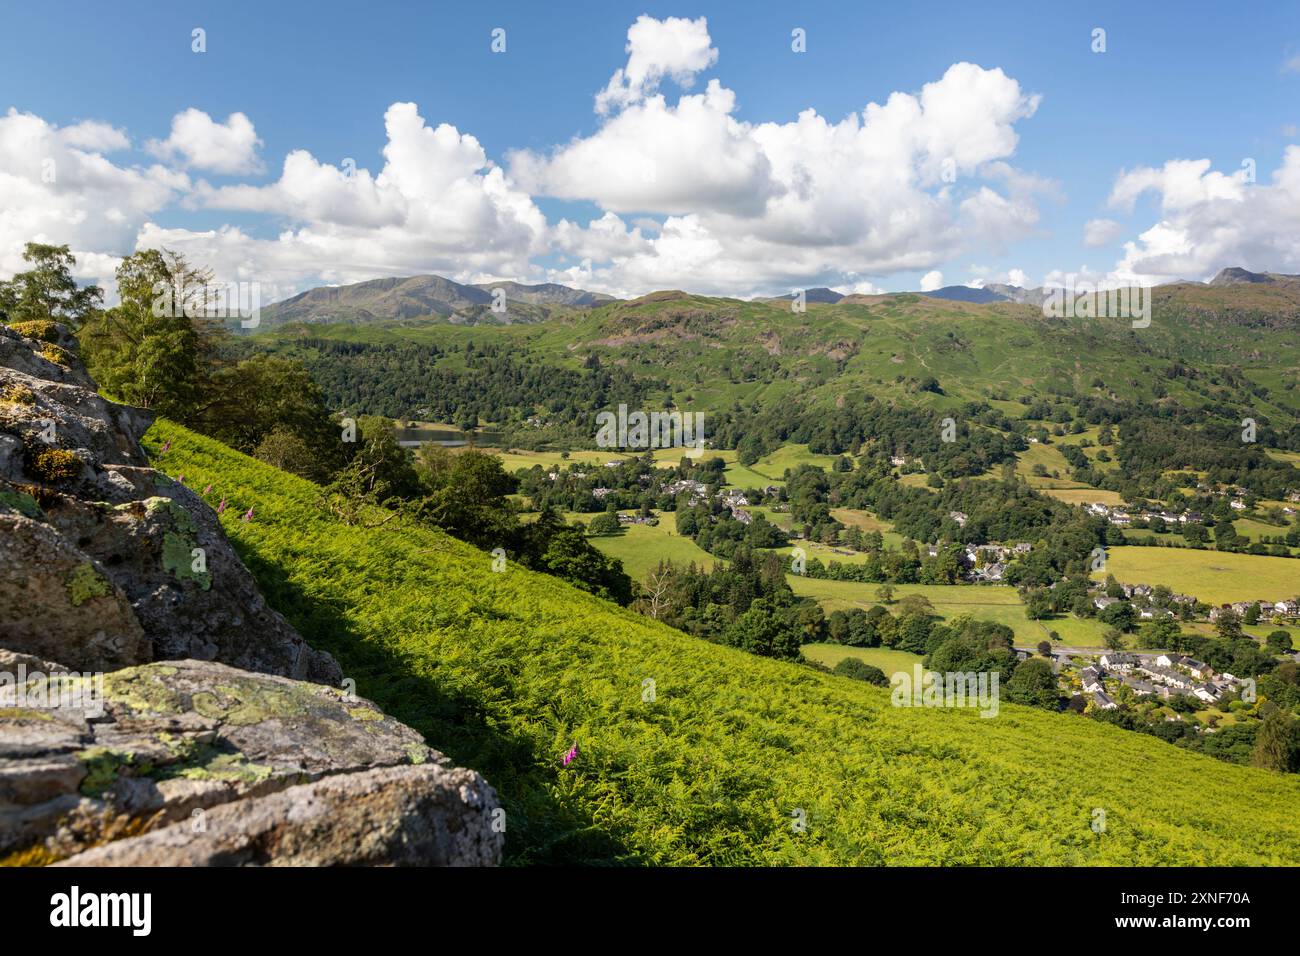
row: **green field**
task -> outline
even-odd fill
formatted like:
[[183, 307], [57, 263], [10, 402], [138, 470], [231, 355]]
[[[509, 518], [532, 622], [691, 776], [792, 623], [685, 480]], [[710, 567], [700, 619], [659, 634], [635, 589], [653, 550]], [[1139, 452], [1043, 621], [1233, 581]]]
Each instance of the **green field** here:
[[736, 460], [734, 451], [706, 451], [706, 457], [723, 457], [728, 463], [725, 475], [727, 485], [744, 489], [772, 486], [783, 486], [785, 471], [806, 464], [829, 469], [837, 456], [810, 453], [805, 445], [787, 444], [769, 455], [763, 456], [751, 466], [742, 465]]
[[1043, 493], [1062, 501], [1072, 504], [1085, 505], [1095, 502], [1099, 502], [1112, 506], [1119, 506], [1125, 504], [1122, 496], [1117, 492], [1076, 485], [1070, 488], [1040, 488]]
[[[1286, 533], [1290, 527], [1281, 527], [1252, 519], [1239, 518], [1233, 521], [1233, 527], [1240, 536], [1250, 541], [1257, 541], [1264, 537], [1275, 537]], [[1180, 532], [1174, 531], [1156, 532], [1148, 528], [1129, 528], [1124, 530], [1127, 538], [1144, 542], [1152, 540], [1164, 542], [1173, 547], [1185, 547], [1186, 543]], [[1292, 555], [1300, 555], [1300, 549], [1287, 548]]]
[[761, 506], [752, 506], [747, 509], [756, 516], [761, 515], [770, 523], [788, 534], [793, 528], [793, 518], [789, 511], [776, 511], [769, 507]]
[[847, 527], [857, 527], [865, 531], [879, 531], [886, 549], [898, 549], [906, 538], [894, 531], [892, 523], [880, 519], [869, 511], [840, 508], [830, 509], [831, 516]]
[[[1018, 454], [1016, 473], [1033, 487], [1042, 489], [1051, 488], [1080, 488], [1080, 483], [1070, 479], [1071, 467], [1056, 446], [1037, 443], [1031, 443], [1028, 449]], [[1035, 476], [1032, 469], [1036, 465], [1042, 465], [1049, 474], [1059, 473], [1059, 478]]]
[[528, 469], [540, 464], [545, 468], [560, 468], [579, 463], [601, 466], [610, 461], [620, 460], [631, 457], [616, 451], [602, 451], [580, 450], [569, 452], [567, 458], [559, 451], [529, 451], [516, 449], [510, 450], [491, 448], [482, 449], [500, 458], [504, 469], [511, 474], [520, 469]]
[[[784, 485], [784, 472], [804, 464], [829, 468], [837, 456], [809, 453], [806, 445], [788, 444], [750, 466], [740, 465], [735, 449], [706, 449], [698, 460], [721, 457], [727, 464], [724, 475], [727, 486], [745, 489]], [[617, 450], [602, 451], [576, 450], [569, 452], [567, 459], [558, 451], [530, 451], [514, 449], [483, 448], [503, 459], [503, 467], [509, 472], [540, 465], [551, 468], [580, 463], [602, 465], [609, 461], [637, 457], [633, 453]], [[685, 453], [680, 447], [653, 450], [653, 457], [658, 467], [669, 468], [677, 466]]]
[[774, 551], [784, 556], [790, 555], [796, 547], [804, 551], [808, 561], [817, 559], [826, 564], [832, 561], [852, 565], [864, 564], [872, 558], [868, 552], [855, 552], [843, 547], [834, 548], [817, 542], [793, 538], [787, 546], [775, 549], [759, 549], [763, 551]]
[[[1300, 865], [1300, 779], [1213, 760], [1138, 734], [1068, 715], [1003, 704], [996, 719], [982, 719], [973, 708], [893, 708], [888, 690], [697, 640], [513, 564], [494, 574], [490, 556], [400, 515], [380, 527], [342, 526], [318, 507], [318, 488], [163, 420], [144, 439], [159, 468], [230, 500], [221, 522], [268, 598], [314, 645], [333, 653], [361, 694], [417, 729], [452, 760], [481, 771], [498, 792], [506, 812], [508, 863], [1022, 865]], [[1104, 835], [1089, 826], [1097, 806], [1108, 812]], [[559, 759], [576, 742], [581, 756], [566, 768]], [[808, 820], [802, 832], [789, 825], [797, 810]], [[245, 524], [239, 516], [252, 506], [257, 517]]]
[[830, 643], [811, 643], [803, 646], [802, 651], [804, 657], [832, 668], [845, 658], [855, 658], [878, 668], [888, 675], [898, 671], [911, 672], [913, 665], [922, 661], [922, 656], [903, 651], [894, 650], [887, 648], [862, 648]]
[[[1293, 527], [1292, 525], [1279, 526], [1263, 521], [1246, 518], [1234, 520], [1233, 526], [1238, 534], [1253, 542], [1266, 538], [1275, 538], [1286, 535]], [[1292, 554], [1296, 554], [1299, 549], [1287, 548]]]
[[1105, 569], [1092, 575], [1099, 580], [1112, 573], [1120, 583], [1165, 585], [1177, 592], [1190, 594], [1203, 601], [1214, 605], [1254, 599], [1269, 600], [1290, 599], [1300, 594], [1300, 560], [1205, 550], [1133, 546], [1109, 548]]
[[[676, 534], [674, 516], [670, 513], [662, 516], [659, 525], [629, 525], [616, 535], [595, 537], [589, 539], [594, 546], [604, 554], [622, 561], [625, 570], [637, 583], [644, 583], [647, 577], [661, 561], [670, 561], [683, 568], [692, 562], [705, 568], [711, 568], [716, 559], [698, 546], [690, 539]], [[592, 516], [580, 516], [589, 521]]]
[[[1292, 638], [1293, 647], [1300, 652], [1300, 626], [1292, 624], [1267, 620], [1255, 625], [1242, 625], [1243, 633], [1262, 643], [1270, 633], [1280, 630], [1289, 634]], [[1214, 637], [1217, 633], [1213, 623], [1202, 621], [1196, 621], [1182, 624], [1182, 629], [1208, 637]]]
[[[1014, 630], [1016, 644], [1033, 645], [1049, 637], [1054, 630], [1066, 646], [1101, 647], [1105, 627], [1093, 619], [1076, 618], [1070, 615], [1039, 621], [1029, 620], [1015, 588], [989, 585], [903, 585], [894, 585], [894, 601], [908, 594], [921, 594], [930, 600], [939, 616], [946, 620], [962, 615], [1004, 624]], [[868, 608], [881, 602], [875, 597], [878, 584], [812, 579], [796, 575], [786, 576], [796, 594], [816, 599], [827, 613], [854, 608]]]
[[927, 484], [927, 475], [923, 473], [902, 474], [898, 479], [901, 484], [911, 487], [915, 487], [933, 491]]

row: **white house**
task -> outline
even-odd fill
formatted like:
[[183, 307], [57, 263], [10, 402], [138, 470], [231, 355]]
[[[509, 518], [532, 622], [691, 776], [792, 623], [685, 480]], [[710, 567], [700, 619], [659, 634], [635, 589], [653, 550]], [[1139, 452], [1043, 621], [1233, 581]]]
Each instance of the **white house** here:
[[1193, 695], [1202, 700], [1208, 703], [1212, 703], [1218, 700], [1222, 693], [1213, 684], [1202, 684], [1196, 686], [1193, 690]]
[[1143, 667], [1142, 671], [1153, 679], [1171, 687], [1183, 690], [1189, 690], [1193, 688], [1194, 682], [1191, 678], [1171, 668], [1149, 665]]
[[1208, 664], [1186, 656], [1162, 654], [1156, 658], [1155, 663], [1162, 668], [1181, 667], [1190, 671], [1193, 676], [1199, 679], [1208, 679], [1215, 674]]
[[1100, 663], [1106, 670], [1126, 673], [1130, 671], [1139, 663], [1139, 659], [1134, 655], [1123, 652], [1108, 652], [1100, 657]]

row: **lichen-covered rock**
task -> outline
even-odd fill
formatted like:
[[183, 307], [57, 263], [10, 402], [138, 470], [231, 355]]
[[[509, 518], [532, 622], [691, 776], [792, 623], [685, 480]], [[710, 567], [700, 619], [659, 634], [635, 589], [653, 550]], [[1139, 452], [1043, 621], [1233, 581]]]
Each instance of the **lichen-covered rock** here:
[[152, 659], [153, 649], [127, 596], [101, 572], [91, 559], [49, 524], [14, 513], [0, 513], [0, 646], [51, 659], [74, 660], [79, 670], [108, 670]]
[[229, 543], [212, 509], [194, 492], [150, 467], [138, 443], [151, 417], [100, 398], [77, 357], [75, 340], [54, 323], [28, 323], [16, 331], [0, 325], [0, 864], [90, 863], [95, 864], [491, 864], [499, 861], [502, 844], [495, 793], [475, 772], [453, 767], [415, 731], [337, 687], [342, 675], [331, 655], [313, 650], [263, 598]]
[[0, 608], [17, 610], [0, 614], [0, 646], [57, 659], [77, 670], [107, 669], [162, 659], [185, 658], [216, 660], [247, 669], [338, 685], [342, 675], [331, 655], [310, 648], [284, 618], [268, 606], [229, 543], [212, 508], [188, 488], [149, 467], [138, 441], [151, 422], [149, 413], [100, 398], [76, 354], [76, 341], [56, 324], [28, 323], [21, 334], [0, 325]]
[[495, 823], [496, 800], [491, 788], [473, 771], [430, 765], [415, 767], [392, 767], [331, 777], [264, 796], [214, 808], [199, 818], [84, 852], [59, 864], [65, 866], [288, 866], [375, 865], [420, 866], [496, 865], [500, 859], [504, 837]]
[[[413, 730], [383, 714], [372, 703], [328, 686], [239, 670], [218, 663], [190, 660], [163, 662], [60, 681], [51, 678], [60, 668], [32, 657], [0, 656], [0, 669], [27, 668], [28, 684], [0, 687], [0, 862], [51, 862], [110, 841], [193, 819], [192, 814], [235, 802], [238, 806], [220, 820], [239, 821], [251, 799], [324, 778], [378, 768], [437, 766], [438, 774], [425, 778], [463, 789], [465, 804], [452, 815], [474, 817], [496, 807], [491, 790], [472, 771], [456, 771]], [[443, 794], [417, 806], [449, 810], [449, 795]], [[456, 831], [460, 823], [432, 821], [428, 832]]]
[[0, 366], [35, 379], [56, 383], [70, 383], [94, 389], [94, 384], [80, 361], [69, 360], [78, 347], [75, 338], [63, 325], [51, 322], [37, 322], [0, 326]]

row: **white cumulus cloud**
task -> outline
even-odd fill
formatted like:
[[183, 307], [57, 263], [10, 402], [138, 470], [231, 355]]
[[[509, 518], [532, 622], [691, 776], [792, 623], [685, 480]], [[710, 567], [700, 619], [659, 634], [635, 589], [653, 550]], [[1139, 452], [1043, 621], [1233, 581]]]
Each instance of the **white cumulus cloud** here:
[[937, 270], [932, 270], [924, 275], [920, 281], [920, 291], [925, 292], [934, 291], [943, 287], [943, 273]]
[[490, 162], [478, 139], [449, 125], [428, 126], [413, 103], [393, 103], [385, 113], [384, 165], [379, 171], [324, 164], [303, 149], [287, 155], [279, 179], [268, 185], [199, 186], [192, 200], [207, 208], [271, 213], [291, 224], [273, 239], [255, 238], [237, 229], [197, 232], [153, 230], [139, 241], [146, 245], [162, 236], [220, 272], [279, 284], [318, 275], [330, 282], [350, 282], [381, 275], [407, 275], [434, 271], [466, 282], [487, 275], [524, 275], [532, 271], [529, 259], [547, 250], [548, 223], [529, 196], [512, 185], [503, 170]]
[[[916, 91], [889, 93], [840, 118], [825, 117], [811, 106], [782, 121], [752, 122], [740, 116], [737, 94], [715, 77], [696, 90], [695, 81], [720, 60], [704, 19], [639, 17], [629, 30], [625, 60], [597, 96], [596, 131], [550, 149], [513, 151], [497, 166], [471, 131], [424, 119], [415, 103], [393, 103], [384, 114], [381, 166], [324, 162], [304, 148], [287, 151], [272, 182], [250, 180], [263, 172], [258, 133], [249, 116], [234, 111], [223, 122], [194, 107], [174, 115], [167, 138], [147, 141], [136, 153], [127, 132], [94, 119], [61, 128], [14, 110], [0, 120], [0, 275], [14, 271], [22, 240], [66, 241], [98, 270], [132, 249], [166, 244], [211, 267], [222, 281], [251, 280], [291, 292], [310, 285], [433, 272], [463, 281], [512, 275], [527, 282], [548, 279], [629, 296], [664, 287], [734, 295], [769, 294], [816, 286], [871, 290], [892, 273], [936, 273], [945, 262], [974, 251], [993, 255], [1040, 230], [1039, 198], [1057, 193], [1055, 184], [1014, 167], [1020, 124], [1036, 112], [1040, 100], [1000, 69], [958, 62]], [[540, 196], [593, 203], [596, 213], [549, 222], [534, 199]], [[184, 212], [240, 213], [239, 223], [188, 229]], [[1139, 169], [1116, 199], [1170, 188]], [[57, 189], [41, 180], [45, 156], [58, 168]], [[199, 172], [230, 178], [213, 182], [196, 177]]]
[[146, 145], [146, 150], [165, 161], [175, 161], [188, 168], [223, 174], [243, 174], [260, 172], [262, 167], [256, 151], [260, 143], [252, 121], [242, 112], [232, 113], [224, 123], [217, 122], [206, 113], [195, 108], [189, 108], [173, 116], [169, 137], [164, 140], [150, 140]]
[[1152, 193], [1158, 204], [1160, 218], [1124, 245], [1124, 255], [1111, 275], [1120, 281], [1165, 282], [1181, 278], [1206, 279], [1225, 266], [1239, 266], [1254, 270], [1300, 272], [1300, 146], [1289, 145], [1269, 182], [1253, 182], [1245, 169], [1224, 173], [1212, 169], [1210, 160], [1171, 160], [1158, 168], [1145, 167], [1122, 173], [1112, 190], [1111, 203], [1118, 208], [1133, 209], [1140, 195]]
[[663, 78], [668, 76], [681, 87], [690, 87], [697, 73], [717, 62], [718, 51], [712, 47], [705, 17], [692, 20], [672, 16], [660, 21], [642, 14], [628, 30], [626, 51], [629, 55], [626, 66], [615, 71], [607, 86], [596, 98], [596, 110], [601, 113], [635, 102], [656, 89]]
[[78, 277], [103, 283], [111, 278], [117, 257], [133, 250], [137, 228], [149, 217], [169, 205], [191, 188], [187, 175], [156, 164], [147, 167], [118, 165], [104, 154], [129, 148], [128, 136], [108, 124], [90, 121], [59, 127], [35, 115], [11, 108], [0, 120], [0, 274], [3, 278], [28, 267], [21, 258], [24, 244], [30, 241], [69, 245], [78, 258]]
[[[960, 62], [916, 93], [897, 92], [835, 122], [810, 107], [788, 122], [751, 123], [737, 118], [737, 95], [713, 78], [702, 93], [683, 93], [673, 102], [648, 84], [621, 84], [636, 95], [603, 98], [601, 108], [611, 112], [592, 135], [578, 138], [546, 154], [526, 149], [508, 155], [512, 178], [531, 193], [593, 202], [606, 212], [665, 216], [658, 235], [642, 234], [633, 251], [594, 265], [590, 276], [606, 290], [687, 287], [708, 292], [738, 294], [812, 284], [845, 284], [848, 276], [883, 276], [895, 271], [926, 270], [967, 249], [998, 250], [1036, 231], [1040, 220], [1035, 197], [1056, 187], [1009, 165], [1018, 144], [1017, 123], [1034, 114], [1040, 101], [1001, 70]], [[704, 21], [691, 21], [692, 53], [660, 57], [682, 65], [687, 76], [713, 60]], [[614, 78], [627, 78], [640, 48], [629, 40], [629, 63]], [[565, 242], [578, 246], [569, 226]], [[658, 75], [642, 66], [635, 75]]]
[[1121, 235], [1123, 228], [1120, 223], [1110, 219], [1100, 218], [1087, 221], [1084, 226], [1083, 237], [1085, 246], [1093, 248], [1108, 245]]

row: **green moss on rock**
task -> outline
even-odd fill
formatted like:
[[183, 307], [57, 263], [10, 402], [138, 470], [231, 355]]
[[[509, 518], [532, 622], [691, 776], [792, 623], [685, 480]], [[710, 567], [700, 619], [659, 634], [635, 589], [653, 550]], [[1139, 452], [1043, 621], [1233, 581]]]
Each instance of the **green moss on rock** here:
[[298, 719], [321, 706], [322, 699], [312, 685], [266, 683], [262, 681], [235, 679], [214, 689], [193, 694], [192, 708], [202, 715], [236, 725], [254, 724], [269, 719]]
[[128, 668], [104, 675], [104, 696], [110, 701], [122, 703], [138, 713], [176, 714], [182, 711], [183, 705], [180, 695], [166, 684], [163, 678], [177, 674], [177, 668], [165, 665], [154, 664], [143, 667]]
[[146, 761], [136, 762], [136, 755], [129, 751], [106, 747], [92, 747], [78, 753], [77, 757], [86, 769], [87, 773], [80, 786], [81, 793], [86, 796], [95, 797], [102, 795], [106, 790], [110, 789], [125, 768], [131, 768], [134, 772], [131, 776], [142, 776], [147, 774], [154, 768]]
[[164, 533], [162, 555], [162, 568], [180, 581], [193, 581], [203, 590], [209, 590], [211, 586], [211, 573], [205, 570], [201, 571], [194, 570], [192, 551], [198, 546], [193, 539], [173, 531]]
[[221, 753], [211, 750], [211, 758], [182, 767], [168, 769], [168, 775], [193, 780], [209, 780], [249, 784], [256, 783], [269, 779], [275, 773], [274, 768], [268, 765], [251, 762], [241, 753]]
[[74, 571], [67, 583], [68, 592], [72, 605], [78, 607], [95, 598], [109, 596], [110, 588], [108, 582], [98, 575], [91, 563], [87, 561], [78, 566]]
[[53, 717], [50, 713], [32, 708], [10, 707], [0, 709], [0, 720], [18, 721], [27, 720], [52, 721]]
[[43, 517], [43, 513], [35, 498], [26, 492], [22, 491], [0, 491], [0, 505], [11, 509], [28, 518], [39, 519]]

